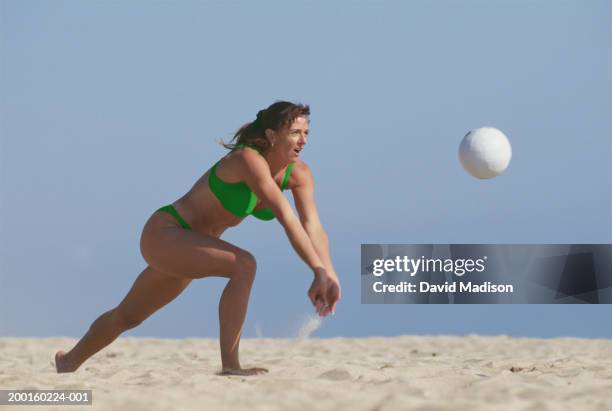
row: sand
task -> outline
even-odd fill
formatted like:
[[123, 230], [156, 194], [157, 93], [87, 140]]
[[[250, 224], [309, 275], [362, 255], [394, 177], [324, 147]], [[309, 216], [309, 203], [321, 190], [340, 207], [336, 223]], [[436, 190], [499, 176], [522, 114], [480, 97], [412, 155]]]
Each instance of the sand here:
[[[56, 374], [52, 360], [57, 349], [70, 349], [77, 339], [69, 338], [0, 338], [0, 389], [93, 389], [93, 406], [37, 406], [26, 409], [87, 410], [217, 410], [439, 410], [612, 410], [612, 340], [593, 340], [570, 338], [548, 339], [531, 339], [502, 336], [403, 336], [399, 337], [311, 339], [243, 339], [241, 345], [242, 366], [267, 366], [271, 372], [260, 377], [217, 376], [220, 367], [218, 343], [217, 339], [163, 339], [122, 337], [90, 359], [74, 374]], [[12, 410], [24, 407], [0, 406]]]

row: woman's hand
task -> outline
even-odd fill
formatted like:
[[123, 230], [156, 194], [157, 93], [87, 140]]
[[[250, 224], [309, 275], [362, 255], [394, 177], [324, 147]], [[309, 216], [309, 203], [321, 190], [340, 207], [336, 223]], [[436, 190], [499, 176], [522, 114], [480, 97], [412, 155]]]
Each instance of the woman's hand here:
[[324, 317], [331, 313], [335, 313], [335, 309], [341, 295], [339, 282], [335, 274], [328, 274], [324, 268], [316, 268], [314, 271], [314, 279], [308, 291], [308, 295], [316, 310], [319, 315]]

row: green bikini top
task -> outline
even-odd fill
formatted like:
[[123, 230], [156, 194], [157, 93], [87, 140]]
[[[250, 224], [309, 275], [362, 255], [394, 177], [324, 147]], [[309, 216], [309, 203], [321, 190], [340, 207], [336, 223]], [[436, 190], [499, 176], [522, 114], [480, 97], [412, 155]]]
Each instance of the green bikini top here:
[[[258, 199], [255, 193], [251, 191], [247, 184], [243, 181], [232, 183], [228, 183], [221, 180], [216, 173], [216, 169], [221, 159], [212, 168], [208, 179], [209, 187], [226, 210], [239, 217], [244, 217], [250, 214], [259, 219], [264, 220], [273, 220], [275, 217], [271, 209], [267, 208], [266, 209], [254, 210], [256, 206]], [[281, 187], [281, 191], [285, 190], [291, 174], [294, 163], [289, 163], [282, 181]], [[250, 147], [261, 153], [257, 147], [245, 144], [241, 144], [234, 147], [233, 151], [239, 148]]]

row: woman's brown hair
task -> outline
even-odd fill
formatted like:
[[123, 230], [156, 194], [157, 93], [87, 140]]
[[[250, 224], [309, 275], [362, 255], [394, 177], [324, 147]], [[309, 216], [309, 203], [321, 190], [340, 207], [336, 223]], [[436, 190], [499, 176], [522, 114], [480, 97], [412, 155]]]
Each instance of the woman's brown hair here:
[[297, 117], [310, 115], [310, 110], [308, 105], [296, 104], [286, 101], [277, 101], [265, 109], [259, 111], [255, 120], [240, 127], [229, 143], [221, 143], [224, 147], [230, 150], [241, 144], [245, 144], [255, 146], [262, 152], [267, 151], [270, 147], [270, 143], [265, 134], [265, 129], [271, 129], [277, 131], [290, 126]]

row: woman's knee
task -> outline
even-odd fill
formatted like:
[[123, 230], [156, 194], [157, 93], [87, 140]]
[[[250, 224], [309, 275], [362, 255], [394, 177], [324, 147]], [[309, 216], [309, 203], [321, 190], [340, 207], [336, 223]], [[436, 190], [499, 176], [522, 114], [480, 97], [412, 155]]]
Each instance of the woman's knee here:
[[237, 277], [250, 281], [254, 280], [257, 268], [257, 263], [255, 257], [249, 252], [245, 250], [241, 250], [236, 253], [235, 263], [232, 272], [232, 278]]

